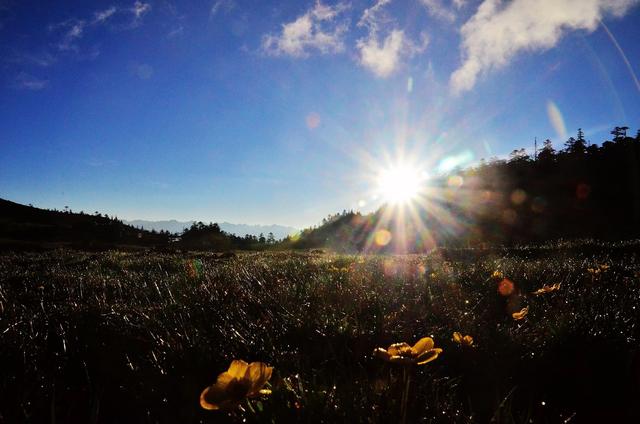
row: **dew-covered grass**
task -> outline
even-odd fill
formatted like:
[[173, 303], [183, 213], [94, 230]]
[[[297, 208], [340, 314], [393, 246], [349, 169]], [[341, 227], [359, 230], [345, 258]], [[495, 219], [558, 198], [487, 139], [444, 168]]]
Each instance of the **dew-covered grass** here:
[[[3, 376], [0, 382], [0, 422], [115, 423], [264, 422], [399, 422], [404, 367], [372, 357], [373, 349], [404, 340], [410, 344], [430, 335], [443, 353], [427, 365], [410, 367], [407, 422], [478, 423], [640, 422], [640, 343], [639, 339], [640, 265], [635, 247], [607, 246], [595, 248], [553, 248], [488, 251], [438, 251], [426, 256], [372, 256], [299, 253], [250, 253], [222, 258], [212, 253], [87, 253], [64, 251], [0, 255], [0, 358]], [[275, 367], [270, 383], [272, 394], [229, 412], [204, 411], [198, 404], [200, 392], [235, 359], [264, 362]], [[454, 330], [473, 337], [473, 347], [460, 346], [451, 340]], [[497, 290], [504, 277], [513, 283], [513, 292], [503, 296]], [[559, 282], [559, 290], [535, 296], [532, 291]], [[511, 314], [528, 306], [528, 315], [516, 321]]]

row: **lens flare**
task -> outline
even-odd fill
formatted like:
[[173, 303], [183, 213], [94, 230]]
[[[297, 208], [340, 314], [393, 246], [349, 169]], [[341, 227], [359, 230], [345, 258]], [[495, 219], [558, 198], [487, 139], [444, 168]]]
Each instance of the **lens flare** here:
[[560, 110], [556, 104], [552, 101], [548, 101], [547, 106], [547, 112], [549, 120], [555, 130], [557, 135], [563, 140], [567, 138], [567, 133], [565, 124], [563, 116]]

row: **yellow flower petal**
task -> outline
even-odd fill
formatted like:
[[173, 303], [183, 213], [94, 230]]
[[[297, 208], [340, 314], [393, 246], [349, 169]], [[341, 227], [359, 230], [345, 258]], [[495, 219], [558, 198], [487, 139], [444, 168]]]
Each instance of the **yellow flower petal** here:
[[[210, 411], [214, 411], [221, 408], [218, 405], [214, 403], [216, 398], [222, 398], [221, 393], [217, 389], [213, 389], [214, 386], [209, 386], [203, 390], [200, 394], [200, 406]], [[212, 389], [216, 391], [212, 393]]]
[[436, 359], [443, 350], [439, 348], [434, 348], [425, 352], [416, 358], [417, 362], [417, 365], [422, 365], [432, 361]]
[[433, 339], [429, 337], [425, 337], [425, 338], [420, 339], [412, 348], [413, 353], [416, 355], [420, 355], [424, 352], [433, 349], [434, 345], [434, 343]]
[[528, 313], [528, 306], [517, 312], [512, 313], [512, 316], [514, 320], [520, 320], [524, 318]]
[[376, 348], [373, 352], [373, 356], [382, 359], [386, 361], [390, 361], [391, 356], [386, 349], [380, 348]]
[[373, 355], [377, 357], [393, 363], [406, 364], [414, 364], [418, 362], [422, 364], [429, 362], [436, 358], [442, 351], [442, 349], [433, 349], [434, 341], [429, 336], [421, 339], [412, 347], [405, 342], [392, 344], [388, 349], [378, 348], [374, 350]]
[[459, 332], [455, 332], [454, 331], [452, 340], [457, 343], [460, 344], [462, 340], [462, 334]]
[[549, 286], [547, 285], [543, 285], [543, 287], [533, 292], [532, 293], [532, 294], [537, 295], [539, 295], [559, 290], [561, 286], [561, 283], [557, 283]]
[[249, 395], [250, 396], [257, 394], [260, 390], [271, 377], [273, 369], [265, 364], [261, 362], [254, 362], [249, 365], [249, 378], [251, 382], [251, 387]]
[[236, 405], [238, 401], [242, 399], [241, 391], [241, 386], [237, 379], [233, 378], [229, 373], [226, 372], [219, 375], [215, 384], [204, 389], [200, 396], [200, 405], [205, 409], [210, 410], [227, 409]]
[[463, 344], [468, 345], [466, 346], [470, 346], [472, 345], [474, 341], [472, 336], [468, 335], [465, 335], [462, 340]]
[[216, 386], [220, 386], [222, 389], [226, 389], [229, 384], [234, 378], [229, 372], [224, 372], [220, 374], [219, 374], [217, 378], [217, 380], [215, 384]]
[[400, 355], [405, 354], [411, 351], [411, 347], [405, 342], [401, 342], [403, 343], [397, 343], [393, 344], [389, 347], [388, 352], [390, 356], [396, 356]]
[[415, 359], [413, 357], [401, 356], [393, 356], [388, 360], [393, 363], [406, 364], [411, 364], [415, 363]]
[[247, 373], [249, 368], [249, 364], [242, 360], [234, 360], [230, 365], [228, 371], [227, 371], [232, 377], [240, 379], [245, 377]]

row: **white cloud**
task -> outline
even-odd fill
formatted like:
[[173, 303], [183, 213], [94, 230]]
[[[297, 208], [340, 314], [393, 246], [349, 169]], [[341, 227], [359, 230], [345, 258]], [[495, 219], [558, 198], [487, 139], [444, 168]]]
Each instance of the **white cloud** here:
[[93, 23], [96, 24], [101, 24], [105, 22], [117, 12], [117, 7], [113, 6], [101, 11], [95, 12], [94, 14], [94, 18]]
[[149, 13], [152, 8], [150, 4], [139, 1], [135, 1], [132, 7], [123, 11], [128, 12], [130, 17], [130, 21], [122, 27], [125, 29], [133, 29], [139, 26], [143, 17]]
[[371, 8], [365, 9], [361, 18], [358, 23], [358, 27], [368, 27], [372, 31], [377, 31], [380, 25], [391, 22], [391, 20], [385, 13], [383, 8], [393, 0], [377, 0], [375, 4]]
[[[450, 7], [445, 5], [442, 0], [420, 0], [421, 2], [426, 8], [429, 14], [435, 18], [444, 20], [448, 22], [453, 22], [456, 18], [456, 14]], [[456, 8], [462, 7], [464, 0], [455, 0], [455, 4]]]
[[40, 79], [30, 75], [23, 72], [18, 75], [15, 80], [15, 87], [21, 89], [25, 89], [34, 91], [38, 91], [44, 89], [48, 84], [48, 80]]
[[121, 22], [113, 27], [124, 29], [132, 29], [138, 26], [141, 20], [151, 9], [151, 4], [139, 1], [135, 1], [131, 8], [120, 8], [113, 6], [103, 10], [99, 10], [93, 13], [93, 18], [83, 19], [78, 19], [74, 18], [55, 24], [49, 25], [49, 30], [58, 34], [59, 40], [55, 45], [59, 51], [70, 51], [79, 52], [78, 42], [89, 32], [111, 20], [118, 19], [126, 21], [125, 25]]
[[400, 61], [400, 57], [404, 41], [404, 32], [401, 30], [393, 30], [384, 40], [381, 45], [375, 36], [359, 40], [357, 44], [360, 54], [360, 63], [379, 77], [387, 77], [393, 73], [397, 68]]
[[461, 27], [463, 64], [451, 75], [450, 86], [455, 94], [471, 89], [475, 84], [479, 76], [493, 69], [504, 67], [520, 52], [542, 50], [553, 48], [567, 31], [576, 30], [595, 31], [600, 20], [609, 15], [622, 16], [634, 5], [638, 4], [640, 0], [515, 0], [508, 2], [500, 0], [484, 0], [473, 17]]
[[175, 38], [184, 34], [184, 25], [180, 24], [174, 28], [167, 33], [167, 38], [171, 39]]
[[58, 49], [62, 51], [77, 50], [78, 46], [76, 45], [76, 41], [82, 38], [86, 24], [85, 20], [69, 20], [56, 25], [60, 28], [63, 28], [63, 34], [60, 40], [57, 45]]
[[357, 26], [368, 28], [368, 36], [357, 40], [358, 57], [360, 64], [381, 78], [385, 78], [396, 72], [403, 65], [403, 60], [425, 50], [428, 42], [428, 38], [425, 33], [421, 34], [421, 44], [416, 44], [409, 39], [403, 30], [397, 29], [391, 29], [385, 37], [380, 38], [381, 27], [393, 22], [384, 12], [383, 7], [391, 2], [391, 0], [377, 0], [373, 6], [365, 10]]
[[224, 10], [226, 13], [235, 7], [235, 1], [233, 0], [218, 0], [214, 1], [210, 9], [210, 17], [212, 17], [222, 10]]
[[144, 16], [146, 14], [151, 10], [151, 5], [148, 3], [144, 3], [140, 1], [136, 1], [131, 9], [131, 11], [133, 14], [135, 19], [137, 20]]
[[21, 53], [16, 55], [12, 57], [9, 57], [5, 60], [10, 63], [21, 64], [25, 64], [38, 66], [43, 67], [47, 67], [51, 66], [57, 62], [57, 58], [53, 55], [46, 51], [35, 53]]
[[322, 54], [343, 52], [344, 48], [343, 37], [348, 28], [348, 22], [338, 20], [339, 15], [350, 6], [344, 3], [339, 3], [334, 6], [325, 5], [318, 0], [313, 8], [292, 22], [283, 24], [280, 34], [268, 34], [263, 37], [262, 47], [265, 52], [275, 55], [288, 55], [296, 57], [307, 57], [311, 51], [315, 50]]

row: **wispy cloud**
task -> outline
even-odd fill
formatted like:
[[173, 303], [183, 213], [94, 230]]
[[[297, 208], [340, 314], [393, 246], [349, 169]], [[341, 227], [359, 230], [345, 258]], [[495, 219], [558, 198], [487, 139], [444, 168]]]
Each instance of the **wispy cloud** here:
[[100, 24], [105, 22], [110, 18], [117, 12], [117, 8], [114, 6], [112, 6], [102, 11], [98, 11], [94, 13], [94, 18], [93, 22], [96, 24]]
[[[115, 30], [123, 30], [132, 29], [139, 25], [144, 16], [151, 10], [151, 5], [140, 1], [136, 1], [128, 7], [112, 5], [81, 17], [73, 17], [62, 22], [52, 23], [47, 26], [50, 41], [47, 46], [36, 52], [17, 52], [2, 59], [3, 63], [18, 65], [22, 68], [48, 67], [56, 63], [63, 57], [71, 56], [77, 60], [94, 60], [100, 53], [96, 44], [83, 44], [83, 39], [99, 29], [105, 27]], [[15, 88], [31, 90], [41, 90], [48, 86], [49, 80], [35, 77], [29, 73], [22, 70], [10, 84]], [[141, 69], [136, 73], [142, 79], [150, 77], [153, 72], [152, 67], [150, 71]], [[0, 0], [0, 12], [4, 3]]]
[[[443, 0], [419, 0], [426, 8], [429, 14], [435, 18], [443, 20], [449, 22], [449, 23], [455, 21], [456, 17], [456, 14], [451, 5], [445, 5]], [[457, 0], [453, 6], [457, 8], [461, 7], [464, 3], [464, 0]]]
[[14, 87], [20, 89], [24, 89], [34, 91], [38, 91], [46, 88], [48, 84], [48, 80], [41, 79], [33, 76], [23, 72], [18, 74], [14, 82]]
[[147, 64], [141, 63], [143, 64], [135, 64], [131, 66], [131, 72], [137, 77], [142, 80], [147, 80], [151, 78], [154, 74], [154, 70], [152, 66]]
[[170, 30], [167, 34], [167, 38], [172, 39], [180, 36], [184, 34], [184, 27], [182, 24], [178, 24], [177, 26]]
[[112, 25], [118, 28], [131, 29], [139, 26], [142, 19], [151, 9], [151, 5], [137, 0], [132, 6], [127, 8], [111, 6], [103, 10], [98, 10], [93, 13], [92, 17], [84, 19], [76, 18], [69, 19], [55, 24], [49, 25], [49, 31], [60, 35], [55, 45], [56, 49], [62, 52], [79, 51], [78, 43], [88, 32], [104, 25], [108, 25], [110, 21], [119, 19], [120, 23]]
[[262, 44], [263, 52], [274, 55], [287, 55], [297, 57], [307, 57], [311, 51], [316, 51], [322, 54], [343, 52], [345, 48], [343, 38], [349, 26], [348, 20], [337, 19], [350, 5], [346, 3], [339, 3], [334, 6], [325, 5], [318, 0], [312, 8], [294, 21], [282, 25], [282, 31], [278, 34], [268, 34], [263, 37]]
[[133, 6], [130, 10], [133, 14], [135, 19], [138, 20], [142, 18], [145, 15], [151, 10], [151, 6], [149, 3], [145, 3], [140, 1], [136, 1]]
[[384, 10], [384, 6], [388, 5], [393, 0], [377, 0], [374, 5], [369, 8], [365, 9], [357, 25], [360, 27], [366, 27], [370, 29], [370, 31], [377, 31], [382, 24], [393, 22], [387, 15]]
[[368, 36], [358, 40], [357, 44], [359, 63], [380, 78], [384, 78], [393, 74], [403, 63], [403, 59], [411, 57], [425, 50], [428, 43], [428, 38], [425, 33], [421, 34], [421, 41], [417, 44], [408, 39], [404, 31], [396, 28], [389, 31], [387, 36], [381, 38], [379, 34], [386, 25], [393, 22], [384, 12], [383, 7], [389, 4], [392, 0], [377, 0], [373, 6], [365, 10], [357, 26], [368, 28]]
[[78, 49], [76, 42], [83, 37], [85, 30], [86, 22], [83, 20], [71, 19], [53, 26], [52, 28], [60, 30], [62, 34], [61, 38], [56, 45], [60, 51], [77, 51]]
[[57, 61], [56, 57], [50, 53], [45, 51], [46, 52], [32, 53], [21, 53], [10, 56], [5, 59], [6, 63], [33, 65], [40, 67], [48, 67], [56, 63]]
[[236, 4], [234, 0], [215, 0], [212, 4], [210, 10], [210, 17], [213, 17], [222, 11], [228, 12], [234, 8]]
[[454, 94], [472, 89], [479, 76], [492, 70], [506, 66], [519, 52], [544, 50], [554, 47], [567, 32], [574, 30], [594, 31], [601, 20], [608, 16], [622, 17], [633, 5], [639, 4], [640, 0], [515, 0], [508, 2], [500, 0], [484, 0], [474, 15], [461, 27], [462, 45], [462, 65], [451, 75], [450, 86]]

